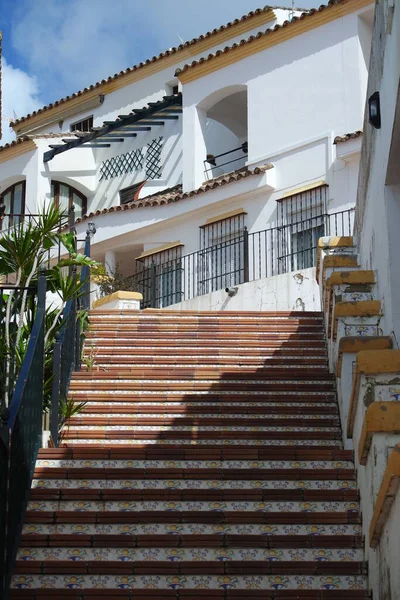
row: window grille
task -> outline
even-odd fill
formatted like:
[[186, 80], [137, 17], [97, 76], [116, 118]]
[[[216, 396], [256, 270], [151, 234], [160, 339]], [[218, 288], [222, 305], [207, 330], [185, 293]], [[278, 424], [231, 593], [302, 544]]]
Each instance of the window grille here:
[[158, 179], [162, 177], [161, 156], [163, 138], [159, 136], [159, 138], [152, 140], [149, 144], [147, 148], [146, 157], [146, 175], [148, 179]]
[[150, 306], [161, 308], [179, 302], [183, 299], [182, 276], [182, 246], [178, 246], [159, 252], [150, 255], [136, 260], [136, 279], [139, 289], [143, 296], [143, 308]]
[[319, 237], [323, 236], [325, 231], [325, 220], [327, 212], [328, 187], [326, 184], [292, 195], [278, 201], [278, 227], [277, 231], [278, 251], [278, 270], [280, 274], [295, 270], [313, 267], [316, 263], [316, 251]]
[[112, 157], [102, 162], [100, 169], [100, 180], [105, 179], [110, 179], [118, 176], [136, 171], [141, 171], [143, 167], [144, 157], [142, 149], [137, 149], [115, 157]]
[[237, 215], [200, 227], [200, 243], [201, 249], [199, 259], [199, 294], [204, 294], [221, 289], [234, 286], [244, 282], [245, 269], [244, 258], [244, 222], [245, 212]]
[[90, 132], [92, 130], [93, 126], [93, 115], [91, 115], [91, 116], [70, 125], [70, 131]]

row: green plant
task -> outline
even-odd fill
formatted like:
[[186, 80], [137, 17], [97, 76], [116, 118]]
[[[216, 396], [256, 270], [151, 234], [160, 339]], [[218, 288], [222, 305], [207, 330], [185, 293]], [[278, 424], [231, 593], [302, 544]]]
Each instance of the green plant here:
[[98, 285], [101, 296], [106, 296], [118, 291], [139, 291], [137, 284], [132, 277], [123, 274], [120, 269], [120, 265], [118, 262], [113, 270], [108, 267], [108, 271], [104, 265], [102, 265], [98, 268], [92, 278], [92, 281]]
[[63, 441], [65, 433], [65, 424], [74, 416], [81, 413], [86, 406], [87, 402], [75, 403], [75, 402], [72, 396], [67, 398], [61, 398], [59, 405], [59, 439], [60, 443]]
[[85, 366], [87, 371], [89, 371], [94, 367], [98, 350], [95, 346], [91, 345], [88, 349], [88, 352], [82, 356], [82, 361]]
[[[52, 354], [55, 338], [62, 324], [62, 314], [67, 302], [82, 293], [85, 282], [81, 282], [80, 267], [87, 267], [95, 272], [100, 264], [76, 250], [76, 237], [74, 232], [62, 232], [67, 219], [61, 210], [52, 205], [43, 208], [42, 213], [34, 220], [20, 222], [0, 236], [0, 277], [6, 276], [11, 278], [15, 287], [25, 288], [21, 296], [17, 295], [16, 290], [10, 289], [7, 294], [3, 293], [1, 304], [3, 308], [0, 323], [0, 358], [2, 369], [1, 377], [4, 381], [4, 403], [7, 407], [9, 402], [8, 393], [11, 370], [11, 361], [15, 360], [15, 373], [17, 374], [24, 358], [36, 311], [36, 305], [30, 301], [28, 288], [37, 286], [37, 275], [40, 268], [46, 267], [47, 290], [59, 296], [59, 304], [55, 306], [46, 307], [45, 365], [45, 378], [44, 411], [49, 407], [52, 376]], [[49, 267], [49, 252], [58, 245], [63, 246], [68, 256]]]

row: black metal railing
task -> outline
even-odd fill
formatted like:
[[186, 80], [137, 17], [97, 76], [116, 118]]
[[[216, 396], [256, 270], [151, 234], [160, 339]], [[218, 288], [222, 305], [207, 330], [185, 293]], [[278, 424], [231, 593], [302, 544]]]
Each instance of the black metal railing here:
[[20, 361], [20, 356], [24, 350], [22, 346], [24, 337], [19, 329], [32, 327], [35, 310], [35, 303], [36, 289], [34, 286], [26, 287], [18, 287], [5, 283], [0, 285], [0, 408], [8, 406], [11, 400], [16, 380], [18, 376]]
[[[82, 287], [79, 294], [67, 302], [63, 312], [62, 323], [60, 331], [56, 336], [53, 353], [52, 381], [50, 423], [50, 428], [52, 443], [57, 447], [59, 442], [60, 410], [60, 402], [67, 399], [72, 372], [80, 369], [83, 338], [81, 328], [82, 321], [79, 317], [79, 311], [88, 311], [90, 307], [90, 269], [87, 265], [81, 268], [80, 282]], [[90, 257], [90, 232], [86, 233], [84, 251], [85, 256]], [[76, 277], [76, 267], [72, 272], [72, 276]]]
[[195, 252], [161, 263], [154, 262], [144, 266], [137, 260], [137, 272], [132, 278], [135, 289], [143, 294], [142, 308], [160, 308], [215, 291], [235, 286], [243, 283], [312, 267], [316, 265], [316, 253], [319, 236], [351, 236], [354, 218], [354, 208], [331, 214], [323, 214], [250, 234], [246, 228], [223, 237], [215, 244]]
[[247, 142], [245, 142], [240, 146], [216, 155], [208, 154], [206, 159], [204, 161], [204, 171], [207, 177], [208, 178], [216, 176], [245, 166], [246, 158], [247, 158], [248, 146]]
[[3, 407], [1, 414], [0, 437], [0, 597], [4, 600], [8, 597], [8, 591], [18, 547], [31, 485], [37, 452], [41, 444], [43, 399], [44, 371], [45, 304], [46, 292], [46, 279], [43, 271], [38, 277], [37, 302], [33, 326], [28, 344], [9, 407]]

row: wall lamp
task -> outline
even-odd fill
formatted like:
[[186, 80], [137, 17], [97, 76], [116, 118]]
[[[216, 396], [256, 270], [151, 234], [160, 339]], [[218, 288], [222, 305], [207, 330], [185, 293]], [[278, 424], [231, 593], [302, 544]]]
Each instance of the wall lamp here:
[[96, 228], [94, 222], [88, 222], [87, 227], [87, 231], [85, 232], [89, 235], [93, 236], [96, 232]]
[[369, 97], [368, 102], [369, 118], [369, 122], [374, 128], [379, 129], [381, 128], [381, 119], [380, 100], [380, 96], [379, 92], [375, 92]]
[[225, 292], [227, 293], [229, 297], [232, 297], [236, 295], [238, 291], [238, 287], [237, 286], [235, 287], [227, 287], [225, 288]]

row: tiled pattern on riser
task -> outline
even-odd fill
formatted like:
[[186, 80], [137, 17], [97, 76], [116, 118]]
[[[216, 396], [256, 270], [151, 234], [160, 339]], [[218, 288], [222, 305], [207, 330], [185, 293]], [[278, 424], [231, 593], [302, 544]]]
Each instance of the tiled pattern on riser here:
[[[294, 536], [294, 543], [299, 544], [298, 536], [305, 536], [306, 547], [318, 546], [319, 536], [340, 536], [336, 540], [336, 547], [341, 547], [347, 540], [342, 540], [341, 536], [352, 536], [350, 542], [351, 547], [359, 547], [359, 543], [353, 536], [361, 536], [361, 526], [357, 524], [243, 524], [218, 523], [214, 524], [190, 523], [158, 523], [144, 524], [126, 523], [121, 518], [118, 524], [70, 523], [45, 524], [39, 523], [25, 524], [22, 531], [23, 535], [30, 535], [29, 541], [34, 545], [37, 540], [40, 546], [49, 544], [50, 540], [37, 538], [36, 535], [68, 535], [107, 536], [96, 541], [102, 545], [113, 544], [114, 540], [106, 537], [126, 535], [122, 539], [125, 543], [126, 547], [145, 547], [154, 546], [154, 542], [159, 542], [161, 548], [167, 541], [164, 537], [162, 540], [152, 540], [150, 536], [174, 536], [168, 542], [174, 547], [198, 545], [203, 541], [206, 547], [214, 539], [216, 546], [221, 547], [243, 543], [269, 547], [276, 541], [278, 545], [288, 542], [290, 545], [291, 539], [280, 539], [279, 536]], [[84, 538], [70, 538], [68, 542], [78, 544], [82, 540], [83, 544], [90, 547], [96, 540]], [[320, 542], [328, 547], [326, 539], [321, 538]], [[130, 536], [144, 536], [140, 538], [130, 539]], [[208, 539], [208, 536], [216, 536], [217, 538]], [[247, 536], [241, 539], [236, 536]], [[330, 540], [330, 544], [334, 544], [334, 540]]]
[[120, 512], [161, 511], [179, 512], [186, 511], [191, 512], [196, 511], [231, 512], [240, 511], [257, 512], [310, 513], [333, 512], [345, 513], [349, 511], [358, 511], [358, 503], [346, 502], [275, 502], [263, 503], [238, 500], [234, 502], [209, 502], [205, 501], [179, 502], [173, 501], [163, 502], [106, 501], [102, 502], [86, 500], [88, 501], [32, 501], [28, 503], [27, 512], [38, 511], [52, 512], [69, 511], [90, 512], [103, 511]]
[[88, 362], [73, 376], [69, 393], [75, 403], [87, 402], [82, 411], [70, 419], [63, 433], [63, 448], [42, 450], [37, 461], [10, 598], [36, 600], [60, 596], [86, 600], [193, 598], [238, 598], [329, 600], [367, 600], [367, 581], [352, 452], [342, 450], [334, 377], [329, 372], [321, 313], [196, 313], [153, 311], [97, 311], [92, 314], [85, 352]]
[[56, 548], [23, 548], [18, 553], [17, 560], [21, 562], [20, 569], [24, 567], [24, 562], [37, 561], [119, 561], [123, 563], [130, 561], [167, 561], [174, 564], [186, 561], [194, 561], [198, 562], [213, 561], [225, 562], [230, 561], [269, 561], [279, 565], [283, 561], [317, 561], [321, 563], [327, 563], [335, 561], [352, 562], [360, 562], [364, 559], [362, 549], [337, 549], [327, 550], [302, 548], [286, 549], [236, 548], [137, 548]]
[[365, 576], [359, 576], [276, 576], [266, 577], [255, 575], [244, 576], [240, 575], [223, 576], [205, 575], [183, 575], [171, 576], [157, 575], [131, 576], [121, 575], [117, 576], [97, 575], [68, 576], [34, 575], [28, 577], [15, 575], [13, 582], [13, 587], [18, 589], [19, 585], [35, 588], [39, 587], [69, 589], [103, 588], [114, 589], [171, 589], [178, 590], [183, 588], [188, 589], [260, 589], [300, 589], [337, 590], [342, 589], [361, 590], [365, 589]]
[[32, 488], [61, 489], [77, 489], [84, 490], [93, 488], [108, 489], [158, 489], [163, 490], [168, 489], [172, 490], [179, 489], [232, 489], [236, 490], [249, 489], [312, 489], [337, 490], [356, 489], [355, 479], [347, 480], [343, 479], [333, 480], [295, 480], [250, 480], [246, 481], [238, 480], [226, 481], [222, 480], [166, 479], [168, 480], [150, 479], [70, 479], [66, 480], [60, 479], [33, 479]]

